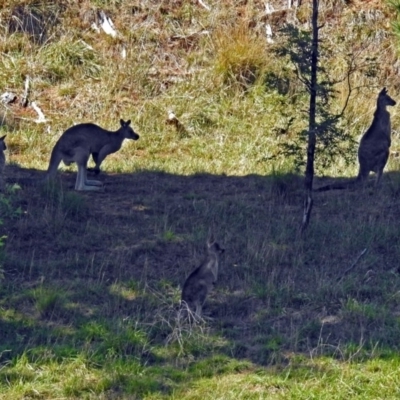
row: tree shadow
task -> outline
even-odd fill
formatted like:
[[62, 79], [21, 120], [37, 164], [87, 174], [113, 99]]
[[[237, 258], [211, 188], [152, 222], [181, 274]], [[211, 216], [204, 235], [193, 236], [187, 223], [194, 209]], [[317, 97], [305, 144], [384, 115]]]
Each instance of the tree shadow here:
[[[83, 352], [104, 369], [124, 360], [135, 360], [142, 369], [151, 367], [147, 380], [142, 380], [142, 390], [167, 392], [196, 377], [187, 373], [187, 367], [218, 356], [259, 365], [288, 365], [288, 353], [307, 354], [327, 354], [339, 358], [356, 344], [360, 355], [364, 355], [379, 342], [381, 347], [396, 351], [400, 326], [397, 316], [397, 296], [400, 279], [397, 263], [400, 250], [397, 242], [400, 207], [397, 202], [396, 182], [400, 182], [399, 173], [384, 174], [382, 189], [373, 193], [363, 190], [342, 191], [339, 196], [322, 193], [315, 196], [316, 204], [309, 229], [304, 237], [299, 234], [303, 195], [302, 177], [294, 175], [248, 176], [218, 176], [205, 173], [185, 176], [156, 171], [138, 171], [132, 174], [102, 173], [99, 178], [104, 181], [105, 190], [101, 192], [73, 192], [76, 173], [61, 172], [52, 191], [47, 190], [41, 181], [44, 171], [24, 169], [14, 165], [7, 170], [9, 184], [18, 183], [22, 188], [10, 194], [12, 204], [23, 211], [17, 216], [3, 215], [2, 232], [7, 235], [0, 295], [1, 363], [28, 353], [37, 358], [51, 347], [57, 358], [70, 357]], [[186, 332], [182, 343], [166, 340], [175, 327], [174, 318], [179, 303], [181, 283], [204, 257], [206, 239], [211, 229], [226, 249], [220, 270], [220, 277], [204, 308], [206, 319], [204, 330]], [[125, 371], [111, 386], [129, 388], [133, 378]], [[167, 367], [173, 384], [161, 376]], [[357, 256], [365, 247], [369, 250], [357, 261]]]

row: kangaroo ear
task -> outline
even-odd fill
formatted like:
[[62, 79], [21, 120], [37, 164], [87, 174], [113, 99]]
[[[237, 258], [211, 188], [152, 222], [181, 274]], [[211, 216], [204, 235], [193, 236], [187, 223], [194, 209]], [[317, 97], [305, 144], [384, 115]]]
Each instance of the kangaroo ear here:
[[5, 139], [7, 135], [5, 135], [1, 137], [0, 140], [4, 141], [3, 140]]
[[126, 122], [126, 126], [129, 126], [131, 124], [131, 120], [129, 120]]
[[123, 119], [120, 119], [120, 124], [122, 127], [125, 126], [126, 123], [125, 122]]
[[208, 231], [207, 246], [210, 246], [216, 241], [214, 233], [215, 232], [215, 228], [214, 223], [211, 223], [209, 227], [208, 226]]
[[387, 94], [387, 90], [385, 86], [381, 91], [380, 94]]
[[215, 242], [215, 238], [213, 233], [209, 233], [209, 235], [207, 241], [207, 246], [209, 247]]

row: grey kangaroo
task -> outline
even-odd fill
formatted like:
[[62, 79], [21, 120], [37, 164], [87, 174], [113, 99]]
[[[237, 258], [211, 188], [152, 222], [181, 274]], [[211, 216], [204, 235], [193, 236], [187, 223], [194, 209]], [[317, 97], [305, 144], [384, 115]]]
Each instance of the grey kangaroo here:
[[2, 192], [5, 190], [4, 171], [5, 166], [6, 162], [4, 151], [7, 149], [4, 139], [5, 139], [6, 135], [5, 135], [0, 138], [0, 192]]
[[389, 156], [389, 149], [391, 145], [391, 126], [390, 115], [386, 108], [388, 106], [392, 106], [396, 105], [396, 101], [389, 96], [386, 88], [383, 88], [379, 94], [377, 100], [377, 105], [372, 123], [368, 130], [364, 134], [360, 142], [358, 152], [359, 170], [357, 178], [352, 181], [340, 184], [334, 184], [323, 186], [314, 191], [323, 191], [339, 189], [344, 189], [352, 185], [360, 183], [364, 183], [367, 179], [371, 171], [376, 173], [375, 187], [378, 187], [380, 181]]
[[208, 294], [211, 290], [216, 282], [218, 277], [218, 271], [221, 253], [222, 255], [225, 251], [212, 237], [207, 242], [207, 257], [200, 266], [193, 270], [186, 280], [183, 286], [181, 298], [181, 303], [185, 302], [187, 306], [197, 317], [201, 317], [202, 308]]
[[100, 190], [103, 185], [101, 181], [87, 179], [87, 166], [88, 160], [91, 154], [96, 165], [94, 169], [98, 174], [102, 162], [108, 155], [118, 151], [121, 147], [124, 139], [138, 140], [139, 136], [130, 126], [131, 120], [125, 122], [121, 118], [120, 123], [120, 128], [114, 132], [106, 130], [94, 124], [90, 123], [79, 124], [69, 128], [63, 133], [55, 145], [52, 151], [48, 169], [46, 175], [46, 179], [54, 178], [61, 160], [67, 165], [77, 162], [78, 170], [75, 187], [75, 190]]

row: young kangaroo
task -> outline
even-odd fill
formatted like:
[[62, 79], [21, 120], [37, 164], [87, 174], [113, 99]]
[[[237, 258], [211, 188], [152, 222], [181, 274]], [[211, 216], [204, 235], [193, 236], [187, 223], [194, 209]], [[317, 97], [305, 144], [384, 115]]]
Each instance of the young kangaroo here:
[[346, 183], [329, 185], [316, 189], [316, 191], [324, 191], [338, 189], [343, 189], [355, 184], [364, 183], [367, 179], [371, 171], [376, 172], [376, 179], [375, 186], [378, 186], [382, 176], [383, 171], [389, 156], [389, 149], [391, 145], [391, 126], [390, 115], [386, 108], [388, 106], [392, 106], [396, 105], [396, 101], [391, 98], [388, 94], [386, 88], [383, 88], [378, 96], [377, 105], [372, 123], [368, 130], [363, 134], [358, 150], [359, 172], [356, 179]]
[[181, 302], [185, 302], [189, 309], [199, 317], [201, 316], [202, 308], [208, 294], [217, 280], [220, 257], [224, 250], [211, 237], [207, 242], [207, 256], [203, 263], [190, 274], [186, 280], [183, 286], [181, 298]]
[[7, 148], [4, 140], [6, 136], [5, 134], [4, 136], [0, 138], [0, 192], [2, 192], [5, 190], [4, 171], [6, 161], [4, 152]]
[[94, 169], [96, 172], [100, 171], [100, 165], [107, 155], [111, 154], [117, 151], [121, 148], [124, 139], [139, 140], [139, 135], [134, 132], [130, 125], [131, 121], [126, 121], [120, 120], [121, 127], [115, 132], [108, 131], [94, 124], [90, 123], [79, 124], [69, 128], [63, 133], [55, 145], [52, 151], [48, 169], [46, 175], [46, 179], [50, 179], [54, 177], [61, 161], [68, 165], [76, 161], [78, 167], [77, 180], [76, 178], [75, 190], [100, 190], [102, 185], [101, 181], [87, 179], [87, 163], [91, 154], [96, 164]]

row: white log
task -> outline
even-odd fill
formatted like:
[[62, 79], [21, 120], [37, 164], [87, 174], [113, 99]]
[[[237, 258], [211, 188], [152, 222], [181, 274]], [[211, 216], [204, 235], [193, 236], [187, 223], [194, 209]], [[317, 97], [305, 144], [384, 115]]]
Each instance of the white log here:
[[111, 19], [101, 10], [99, 13], [100, 25], [104, 32], [109, 35], [115, 38], [117, 35], [118, 34]]
[[42, 111], [39, 107], [35, 102], [32, 102], [31, 105], [31, 107], [35, 110], [38, 115], [38, 118], [34, 121], [37, 123], [43, 123], [47, 122], [47, 121]]

